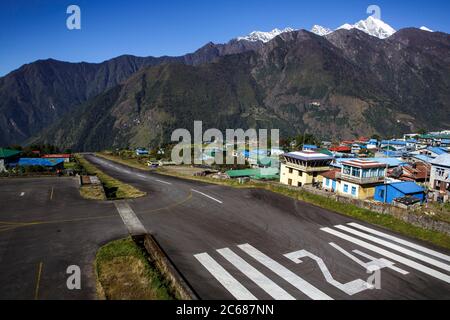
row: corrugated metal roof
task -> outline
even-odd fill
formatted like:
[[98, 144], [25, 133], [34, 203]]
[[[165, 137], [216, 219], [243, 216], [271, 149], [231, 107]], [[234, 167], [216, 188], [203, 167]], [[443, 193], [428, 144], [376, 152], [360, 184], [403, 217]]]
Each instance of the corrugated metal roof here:
[[8, 149], [2, 148], [0, 148], [0, 158], [7, 158], [15, 156], [21, 153], [20, 151]]
[[398, 183], [394, 183], [390, 184], [390, 185], [404, 194], [412, 194], [417, 193], [424, 192], [424, 188], [413, 182], [396, 182]]
[[432, 152], [438, 155], [446, 154], [448, 152], [442, 148], [438, 147], [428, 147], [427, 150]]
[[449, 167], [450, 167], [450, 154], [446, 154], [448, 153], [441, 155], [437, 157], [433, 160], [430, 162], [434, 165]]
[[304, 161], [328, 160], [332, 160], [333, 158], [325, 154], [312, 151], [304, 150], [306, 151], [296, 152], [292, 152], [282, 155], [285, 157], [292, 158]]
[[[365, 158], [365, 160], [377, 162], [382, 163], [389, 166], [390, 167], [395, 167], [400, 166], [406, 164], [405, 162], [401, 161], [396, 158], [383, 158], [376, 157], [372, 158]], [[335, 167], [341, 168], [342, 166], [342, 162], [347, 161], [358, 159], [359, 158], [336, 158], [334, 162], [331, 165]]]
[[386, 165], [382, 163], [376, 161], [368, 160], [370, 159], [365, 160], [361, 159], [352, 159], [354, 160], [350, 160], [342, 162], [343, 165], [346, 166], [350, 166], [360, 168], [374, 168], [385, 167]]
[[18, 164], [20, 166], [39, 166], [52, 167], [64, 162], [64, 159], [55, 159], [35, 158], [20, 158]]
[[420, 160], [427, 163], [431, 163], [434, 159], [434, 158], [424, 155], [413, 155], [412, 157], [416, 159]]
[[279, 175], [279, 169], [277, 168], [261, 168], [257, 169], [253, 169], [233, 170], [227, 171], [226, 174], [231, 178], [250, 177], [254, 178], [259, 179], [270, 177], [273, 177]]

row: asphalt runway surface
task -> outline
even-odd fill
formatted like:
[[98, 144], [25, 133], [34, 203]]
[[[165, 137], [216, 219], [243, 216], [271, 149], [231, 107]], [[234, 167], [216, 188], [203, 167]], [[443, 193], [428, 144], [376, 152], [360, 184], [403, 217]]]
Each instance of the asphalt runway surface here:
[[[147, 192], [148, 197], [116, 203], [88, 201], [79, 196], [76, 180], [64, 178], [54, 179], [0, 180], [0, 299], [95, 299], [95, 280], [92, 267], [96, 251], [103, 243], [126, 236], [129, 231], [144, 229], [153, 234], [176, 267], [201, 299], [302, 299], [337, 300], [360, 299], [450, 299], [450, 251], [413, 239], [298, 201], [263, 190], [238, 189], [169, 177], [128, 167], [91, 155], [85, 157], [108, 174]], [[79, 265], [82, 271], [82, 290], [68, 290], [66, 284], [68, 265]]]

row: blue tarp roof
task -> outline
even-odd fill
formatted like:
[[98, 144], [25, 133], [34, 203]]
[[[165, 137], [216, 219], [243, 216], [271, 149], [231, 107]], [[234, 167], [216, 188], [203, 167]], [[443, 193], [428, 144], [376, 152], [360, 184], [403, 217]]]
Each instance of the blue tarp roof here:
[[306, 149], [315, 149], [319, 148], [315, 145], [310, 145], [307, 144], [303, 145], [303, 147], [304, 151]]
[[396, 182], [398, 183], [394, 183], [390, 184], [390, 185], [404, 194], [412, 194], [417, 193], [424, 192], [424, 188], [413, 182]]
[[443, 139], [441, 142], [441, 143], [450, 144], [450, 140], [448, 139]]
[[64, 162], [64, 159], [59, 159], [39, 158], [20, 158], [18, 164], [20, 166], [39, 166], [52, 167]]

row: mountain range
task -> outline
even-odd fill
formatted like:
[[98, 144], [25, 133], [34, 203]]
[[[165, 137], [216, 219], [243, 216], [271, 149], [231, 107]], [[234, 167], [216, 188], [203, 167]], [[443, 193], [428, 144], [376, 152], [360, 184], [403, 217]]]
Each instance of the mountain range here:
[[371, 17], [366, 22], [340, 28], [332, 32], [314, 33], [304, 30], [285, 29], [264, 33], [255, 32], [245, 37], [238, 37], [225, 44], [208, 43], [194, 53], [179, 57], [146, 57], [122, 56], [99, 64], [62, 62], [54, 60], [42, 60], [24, 66], [0, 79], [0, 145], [35, 142], [56, 144], [61, 147], [82, 150], [158, 145], [169, 141], [171, 132], [178, 128], [191, 128], [194, 120], [203, 120], [205, 128], [280, 128], [284, 136], [307, 132], [327, 139], [346, 138], [373, 134], [388, 135], [414, 131], [418, 129], [450, 128], [450, 38], [449, 34], [409, 28], [394, 32]]

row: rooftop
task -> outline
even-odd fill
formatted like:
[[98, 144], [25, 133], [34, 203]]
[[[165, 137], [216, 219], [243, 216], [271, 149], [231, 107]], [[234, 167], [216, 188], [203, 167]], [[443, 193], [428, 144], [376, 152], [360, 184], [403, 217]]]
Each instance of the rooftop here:
[[441, 155], [435, 158], [435, 159], [431, 161], [431, 164], [441, 166], [450, 167], [450, 154], [446, 154], [448, 153]]
[[354, 160], [350, 160], [342, 162], [342, 165], [346, 165], [363, 169], [386, 167], [386, 164], [371, 160], [353, 159]]
[[42, 158], [71, 158], [71, 154], [46, 154], [48, 155], [43, 155]]
[[330, 160], [334, 159], [333, 158], [325, 154], [313, 151], [309, 151], [305, 150], [307, 151], [290, 152], [283, 155], [285, 157], [292, 158], [304, 161]]
[[444, 148], [438, 147], [428, 147], [427, 150], [434, 153], [438, 155], [446, 154], [447, 152]]
[[7, 158], [15, 156], [21, 153], [20, 151], [8, 149], [2, 148], [0, 148], [0, 158]]
[[20, 158], [18, 164], [20, 166], [39, 166], [52, 167], [64, 162], [64, 159], [55, 159], [35, 158]]
[[391, 186], [404, 194], [412, 194], [417, 193], [424, 192], [424, 188], [413, 182], [396, 182], [389, 185]]
[[[384, 168], [387, 164], [388, 167], [397, 167], [405, 164], [404, 162], [399, 160], [396, 158], [387, 157], [383, 158], [379, 158], [375, 157], [376, 158], [368, 158], [364, 159], [367, 161], [371, 161], [378, 162], [384, 164]], [[358, 158], [337, 158], [332, 165], [333, 166], [338, 168], [342, 167], [342, 163], [348, 161], [354, 160], [358, 160]]]
[[323, 173], [321, 173], [321, 177], [322, 176], [329, 179], [334, 180], [336, 180], [336, 175], [341, 172], [340, 171], [339, 169], [332, 169], [334, 170], [330, 170]]

